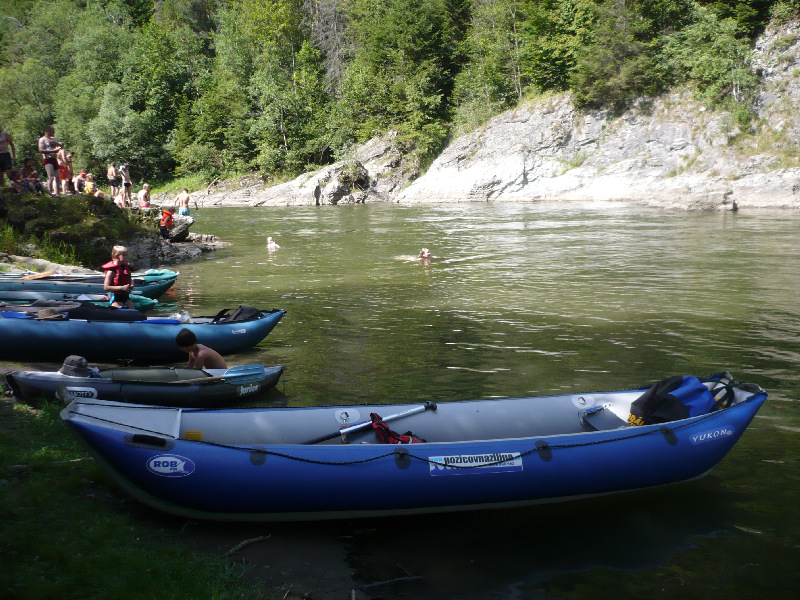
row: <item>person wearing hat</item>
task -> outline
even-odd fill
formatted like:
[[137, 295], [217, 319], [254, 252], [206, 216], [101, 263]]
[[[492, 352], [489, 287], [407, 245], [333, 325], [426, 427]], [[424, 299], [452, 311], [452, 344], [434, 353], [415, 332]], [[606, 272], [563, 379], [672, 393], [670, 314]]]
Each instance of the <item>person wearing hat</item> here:
[[58, 371], [60, 374], [72, 377], [89, 377], [92, 375], [88, 365], [87, 359], [81, 356], [75, 355], [69, 355], [64, 361], [63, 365]]

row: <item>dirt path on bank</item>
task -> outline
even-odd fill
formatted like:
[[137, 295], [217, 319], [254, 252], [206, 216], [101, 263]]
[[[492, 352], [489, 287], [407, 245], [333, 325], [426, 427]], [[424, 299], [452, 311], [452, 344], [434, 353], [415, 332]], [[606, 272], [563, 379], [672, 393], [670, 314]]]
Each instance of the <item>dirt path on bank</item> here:
[[[168, 516], [133, 502], [123, 504], [132, 514], [132, 518], [145, 527], [153, 526], [174, 532], [193, 548], [201, 552], [218, 556], [228, 556], [228, 560], [242, 564], [246, 567], [244, 574], [262, 587], [262, 598], [289, 600], [369, 600], [370, 596], [358, 590], [353, 580], [353, 570], [348, 563], [348, 538], [352, 524], [347, 522], [325, 523], [253, 523], [222, 523], [194, 521]], [[0, 391], [0, 429], [7, 429], [15, 401], [8, 390], [3, 376]], [[0, 361], [0, 374], [15, 370], [56, 370], [61, 366], [53, 363], [17, 363]], [[126, 498], [125, 494], [109, 482], [109, 492], [113, 497]], [[64, 505], [70, 505], [69, 499], [64, 499]]]

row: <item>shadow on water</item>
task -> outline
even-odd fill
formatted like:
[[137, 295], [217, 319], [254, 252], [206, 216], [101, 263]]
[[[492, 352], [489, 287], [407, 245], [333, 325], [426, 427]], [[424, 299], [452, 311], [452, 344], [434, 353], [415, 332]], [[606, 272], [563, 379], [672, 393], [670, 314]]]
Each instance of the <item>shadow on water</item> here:
[[730, 494], [720, 493], [720, 484], [708, 479], [686, 485], [581, 501], [508, 510], [377, 520], [356, 524], [350, 545], [350, 560], [356, 572], [356, 579], [368, 593], [387, 599], [410, 597], [420, 600], [449, 598], [470, 599], [499, 598], [539, 598], [549, 582], [559, 575], [583, 572], [598, 568], [621, 570], [641, 570], [667, 563], [678, 550], [694, 547], [693, 538], [713, 536], [726, 529], [732, 504]]

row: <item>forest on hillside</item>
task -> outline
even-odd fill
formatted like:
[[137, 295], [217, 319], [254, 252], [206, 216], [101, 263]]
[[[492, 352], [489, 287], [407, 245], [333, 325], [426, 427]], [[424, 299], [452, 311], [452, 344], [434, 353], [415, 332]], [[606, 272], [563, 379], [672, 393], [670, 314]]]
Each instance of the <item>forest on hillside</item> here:
[[757, 79], [749, 64], [752, 42], [771, 19], [790, 19], [800, 13], [800, 0], [0, 0], [0, 130], [8, 131], [16, 143], [18, 158], [35, 155], [36, 141], [47, 125], [54, 124], [57, 138], [76, 154], [75, 166], [102, 171], [109, 160], [131, 162], [136, 181], [200, 173], [205, 180], [258, 170], [268, 181], [286, 178], [346, 156], [355, 145], [391, 130], [405, 155], [423, 164], [435, 156], [451, 136], [479, 126], [495, 114], [543, 93], [570, 91], [577, 107], [622, 110], [638, 97], [657, 95], [676, 86], [688, 86], [709, 105], [722, 105], [746, 120]]

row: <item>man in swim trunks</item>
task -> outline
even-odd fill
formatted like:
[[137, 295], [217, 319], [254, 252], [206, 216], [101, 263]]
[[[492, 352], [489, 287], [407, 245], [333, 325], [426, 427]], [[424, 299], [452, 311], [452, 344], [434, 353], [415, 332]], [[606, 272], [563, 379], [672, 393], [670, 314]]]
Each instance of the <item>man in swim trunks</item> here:
[[53, 137], [55, 132], [54, 126], [47, 126], [44, 135], [38, 140], [38, 148], [41, 154], [44, 167], [48, 177], [47, 186], [49, 192], [54, 195], [59, 196], [59, 189], [57, 173], [58, 163], [56, 155], [63, 145]]
[[118, 178], [116, 170], [116, 163], [112, 162], [109, 166], [107, 172], [107, 177], [108, 183], [111, 188], [111, 193], [112, 197], [116, 197], [118, 193]]
[[[8, 133], [4, 131], [0, 131], [0, 187], [5, 186], [5, 176], [8, 174], [10, 178], [10, 172], [13, 168], [13, 164], [16, 160], [16, 150], [13, 141]], [[11, 152], [9, 152], [9, 145], [11, 148]]]
[[193, 202], [196, 210], [199, 210], [196, 200], [193, 200], [189, 193], [188, 189], [184, 188], [180, 194], [176, 197], [175, 202], [175, 206], [177, 209], [179, 215], [185, 216], [189, 216], [189, 203]]

